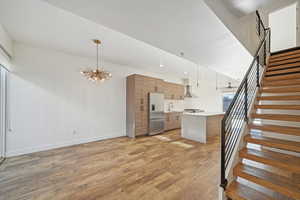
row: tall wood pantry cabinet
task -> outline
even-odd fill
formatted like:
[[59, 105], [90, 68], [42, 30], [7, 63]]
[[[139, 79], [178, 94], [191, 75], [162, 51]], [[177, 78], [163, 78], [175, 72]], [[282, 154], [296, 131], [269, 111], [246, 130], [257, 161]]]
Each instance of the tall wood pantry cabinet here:
[[[148, 135], [149, 111], [149, 103], [148, 94], [153, 92], [160, 93], [164, 93], [165, 99], [176, 100], [182, 100], [184, 93], [184, 89], [183, 85], [171, 83], [166, 82], [161, 79], [154, 78], [136, 74], [134, 74], [127, 77], [126, 88], [126, 128], [127, 136], [133, 138], [137, 136]], [[180, 118], [171, 116], [165, 120], [165, 125], [167, 125], [168, 129], [177, 128]]]
[[144, 135], [148, 134], [148, 112], [149, 105], [148, 94], [154, 92], [160, 93], [164, 93], [164, 88], [163, 84], [164, 82], [163, 80], [145, 76], [135, 74], [127, 77], [127, 94], [126, 98], [127, 110], [126, 109], [127, 136], [132, 137]]

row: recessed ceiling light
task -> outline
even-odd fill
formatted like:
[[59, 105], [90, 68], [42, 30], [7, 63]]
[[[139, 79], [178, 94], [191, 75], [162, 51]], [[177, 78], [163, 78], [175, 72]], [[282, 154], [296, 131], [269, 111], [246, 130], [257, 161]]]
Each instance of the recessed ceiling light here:
[[185, 75], [189, 74], [187, 73], [189, 72], [184, 72]]
[[164, 67], [164, 65], [162, 64], [160, 64], [160, 67]]

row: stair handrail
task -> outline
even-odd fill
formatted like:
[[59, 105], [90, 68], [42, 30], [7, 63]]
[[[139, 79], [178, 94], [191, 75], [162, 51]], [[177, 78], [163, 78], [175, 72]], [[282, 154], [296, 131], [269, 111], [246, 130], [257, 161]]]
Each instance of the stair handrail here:
[[[263, 73], [264, 65], [266, 65], [267, 56], [270, 52], [270, 40], [271, 32], [270, 28], [265, 28], [258, 11], [256, 11], [258, 35], [260, 39], [259, 45], [255, 53], [252, 61], [246, 73], [237, 90], [233, 99], [223, 117], [221, 127], [221, 181], [220, 186], [225, 190], [228, 183], [226, 176], [226, 172], [229, 162], [231, 161], [233, 152], [236, 147], [239, 137], [243, 130], [243, 126], [248, 123], [249, 108], [253, 101], [254, 101], [257, 88], [259, 88], [261, 83], [261, 77]], [[261, 29], [263, 30], [263, 36], [261, 40]]]

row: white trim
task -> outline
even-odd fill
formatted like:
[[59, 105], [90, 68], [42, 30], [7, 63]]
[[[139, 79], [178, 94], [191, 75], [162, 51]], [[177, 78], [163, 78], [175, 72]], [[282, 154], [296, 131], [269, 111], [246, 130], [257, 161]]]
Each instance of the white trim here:
[[0, 117], [0, 138], [1, 136], [0, 142], [2, 143], [1, 146], [2, 147], [0, 157], [3, 157], [3, 159], [6, 155], [6, 123], [7, 117], [6, 119], [7, 109], [7, 76], [8, 70], [7, 72], [6, 68], [1, 65], [0, 66], [0, 82], [1, 80], [0, 87], [0, 112], [1, 110]]
[[102, 140], [109, 139], [126, 136], [126, 131], [124, 130], [125, 131], [121, 131], [109, 134], [110, 135], [103, 135], [98, 137], [86, 138], [78, 139], [71, 141], [53, 144], [47, 144], [39, 146], [26, 148], [16, 150], [12, 151], [6, 152], [6, 156], [9, 157], [22, 155], [32, 153], [37, 152], [54, 149], [58, 148], [71, 146], [81, 144], [92, 142], [94, 142]]

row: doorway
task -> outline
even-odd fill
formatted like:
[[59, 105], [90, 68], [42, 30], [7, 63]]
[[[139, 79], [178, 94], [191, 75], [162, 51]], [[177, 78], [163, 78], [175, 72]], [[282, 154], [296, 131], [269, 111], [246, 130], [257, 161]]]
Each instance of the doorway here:
[[285, 49], [296, 47], [297, 43], [297, 3], [296, 3], [289, 6], [273, 12], [269, 14], [269, 25], [271, 29], [271, 52], [274, 52], [279, 51]]
[[6, 124], [7, 120], [7, 78], [8, 72], [6, 68], [1, 65], [0, 66], [0, 163], [4, 160], [6, 151], [6, 130], [7, 128]]

